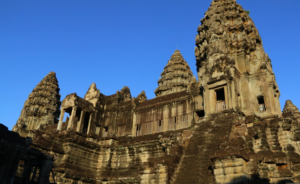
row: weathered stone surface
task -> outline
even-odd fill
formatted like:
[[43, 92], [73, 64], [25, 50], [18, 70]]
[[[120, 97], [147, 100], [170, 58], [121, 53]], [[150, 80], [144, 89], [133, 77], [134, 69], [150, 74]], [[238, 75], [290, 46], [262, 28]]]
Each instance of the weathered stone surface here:
[[147, 97], [145, 91], [142, 91], [137, 97], [137, 98], [139, 102], [143, 102], [147, 100]]
[[[225, 108], [230, 109], [240, 108], [247, 115], [255, 114], [259, 116], [281, 115], [279, 100], [280, 93], [278, 88], [272, 68], [271, 61], [267, 54], [265, 54], [259, 34], [252, 20], [246, 11], [234, 0], [214, 0], [211, 4], [197, 31], [195, 52], [199, 83], [205, 88], [204, 99], [204, 103], [210, 103], [205, 107], [206, 114], [210, 114]], [[216, 102], [213, 99], [216, 92], [222, 87], [226, 96], [222, 105], [214, 107]]]
[[172, 56], [168, 63], [165, 67], [163, 72], [161, 73], [161, 77], [158, 81], [158, 87], [155, 91], [155, 93], [157, 97], [177, 92], [186, 91], [188, 85], [192, 79], [192, 73], [189, 66], [185, 60], [184, 59], [179, 50], [176, 50]]
[[[155, 92], [156, 98], [147, 100], [144, 90], [136, 98], [131, 96], [130, 89], [126, 86], [109, 97], [101, 93], [93, 82], [83, 99], [75, 93], [69, 95], [62, 101], [60, 123], [50, 125], [32, 132], [34, 146], [51, 154], [55, 159], [55, 178], [58, 184], [67, 183], [83, 184], [92, 183], [103, 184], [132, 183], [188, 184], [199, 183], [207, 184], [300, 182], [300, 111], [288, 100], [282, 113], [279, 102], [280, 95], [269, 57], [265, 54], [259, 34], [247, 12], [233, 0], [214, 0], [201, 22], [198, 31], [195, 50], [199, 82], [193, 77], [189, 67], [177, 49], [172, 56], [161, 75]], [[69, 114], [69, 118], [63, 122], [65, 112]]]
[[33, 130], [37, 129], [42, 126], [46, 126], [54, 124], [58, 122], [60, 103], [61, 105], [60, 98], [58, 82], [56, 76], [55, 72], [50, 72], [33, 90], [26, 101], [22, 110], [19, 118], [16, 124], [13, 128], [13, 131], [19, 132], [21, 136], [25, 136], [26, 137], [28, 130]]

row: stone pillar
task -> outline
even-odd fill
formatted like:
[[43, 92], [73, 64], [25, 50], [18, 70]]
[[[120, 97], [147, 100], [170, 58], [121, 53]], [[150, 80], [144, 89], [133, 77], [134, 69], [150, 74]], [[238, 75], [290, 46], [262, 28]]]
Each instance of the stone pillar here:
[[210, 95], [210, 91], [208, 87], [206, 86], [204, 87], [203, 96], [203, 102], [204, 108], [203, 106], [205, 113], [206, 114], [210, 114], [211, 112], [210, 108], [211, 108], [210, 100], [209, 99]]
[[251, 96], [251, 92], [249, 87], [249, 83], [247, 79], [247, 76], [241, 76], [240, 82], [241, 86], [240, 90], [241, 94], [240, 94], [242, 98], [242, 106], [241, 108], [246, 115], [250, 114], [251, 113], [250, 102]]
[[77, 106], [74, 106], [73, 108], [72, 106], [72, 110], [70, 118], [68, 123], [67, 130], [73, 130], [73, 128], [74, 122], [73, 122], [75, 118], [77, 109]]
[[64, 109], [61, 109], [61, 112], [59, 122], [57, 128], [57, 130], [61, 130], [62, 129], [62, 125], [64, 117], [65, 111]]
[[237, 100], [235, 89], [235, 83], [232, 79], [230, 82], [231, 88], [231, 96], [232, 108], [236, 108], [237, 106], [236, 98]]
[[136, 121], [137, 115], [136, 117], [136, 112], [133, 112], [133, 115], [132, 118], [133, 116], [132, 121], [133, 121], [132, 126], [132, 134], [135, 138], [136, 136], [136, 128], [137, 130], [136, 125]]
[[92, 121], [93, 113], [91, 113], [89, 119], [88, 127], [87, 134], [88, 136], [91, 132], [91, 128], [92, 124], [91, 126]]
[[49, 182], [49, 178], [52, 167], [52, 162], [51, 158], [46, 158], [48, 159], [43, 160], [43, 164], [40, 169], [38, 180], [38, 183], [47, 183]]
[[29, 161], [25, 161], [25, 165], [24, 167], [22, 176], [21, 180], [21, 184], [25, 184], [24, 183], [29, 181], [30, 179], [31, 170], [30, 167], [30, 163]]
[[11, 153], [10, 154], [9, 158], [5, 158], [8, 160], [3, 161], [5, 162], [1, 164], [0, 183], [7, 184], [13, 184], [15, 177], [15, 176], [18, 166], [21, 155], [21, 153], [16, 153]]
[[230, 98], [229, 94], [231, 94], [227, 92], [229, 92], [228, 87], [228, 82], [226, 86], [224, 86], [224, 90], [225, 100], [226, 109], [229, 109], [229, 106], [230, 100], [229, 100]]
[[83, 109], [81, 112], [79, 123], [78, 122], [76, 131], [78, 132], [82, 132], [83, 124], [84, 124], [85, 112]]
[[232, 109], [232, 99], [231, 84], [231, 80], [227, 80], [226, 83], [227, 83], [226, 88], [227, 93], [226, 91], [228, 97], [227, 98], [228, 100], [227, 104], [229, 105], [226, 105], [226, 109]]
[[274, 94], [273, 83], [272, 81], [268, 86], [268, 89], [269, 93], [268, 93], [271, 106], [271, 113], [276, 114], [276, 107]]

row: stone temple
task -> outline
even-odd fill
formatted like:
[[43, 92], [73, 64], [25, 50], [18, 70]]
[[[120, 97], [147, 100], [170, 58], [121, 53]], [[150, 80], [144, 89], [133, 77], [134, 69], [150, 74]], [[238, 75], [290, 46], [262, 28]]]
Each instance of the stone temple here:
[[[234, 0], [213, 0], [197, 30], [197, 35], [195, 39], [195, 52], [197, 71], [197, 79], [193, 76], [189, 66], [178, 49], [173, 53], [162, 72], [159, 80], [154, 99], [147, 99], [144, 90], [136, 97], [131, 96], [130, 89], [126, 86], [109, 96], [102, 94], [94, 83], [90, 85], [85, 96], [81, 97], [74, 93], [70, 94], [60, 102], [58, 81], [54, 72], [50, 72], [34, 89], [25, 103], [21, 115], [13, 129], [23, 137], [32, 137], [31, 146], [53, 157], [53, 177], [48, 181], [60, 184], [66, 183], [79, 184], [119, 184], [123, 183], [138, 184], [190, 184], [257, 183], [300, 182], [300, 111], [289, 99], [286, 103], [282, 112], [279, 101], [280, 91], [275, 79], [270, 58], [264, 51], [260, 35], [248, 13]], [[24, 164], [20, 163], [17, 169], [15, 178], [20, 180], [24, 169]]]

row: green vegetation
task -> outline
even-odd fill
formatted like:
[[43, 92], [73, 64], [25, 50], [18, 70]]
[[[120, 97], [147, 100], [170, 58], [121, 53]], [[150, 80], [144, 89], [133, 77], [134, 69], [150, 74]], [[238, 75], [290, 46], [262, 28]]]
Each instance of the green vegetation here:
[[246, 10], [247, 14], [249, 15], [250, 14], [250, 10]]

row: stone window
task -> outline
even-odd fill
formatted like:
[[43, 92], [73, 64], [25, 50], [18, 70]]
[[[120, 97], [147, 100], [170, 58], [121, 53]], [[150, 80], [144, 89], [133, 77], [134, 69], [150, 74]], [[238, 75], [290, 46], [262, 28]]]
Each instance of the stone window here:
[[259, 106], [259, 111], [262, 112], [266, 111], [265, 105], [264, 98], [263, 96], [259, 96], [257, 97]]
[[226, 109], [225, 99], [225, 95], [224, 88], [219, 88], [221, 89], [217, 89], [215, 90], [216, 106], [216, 111], [220, 111], [224, 109]]

